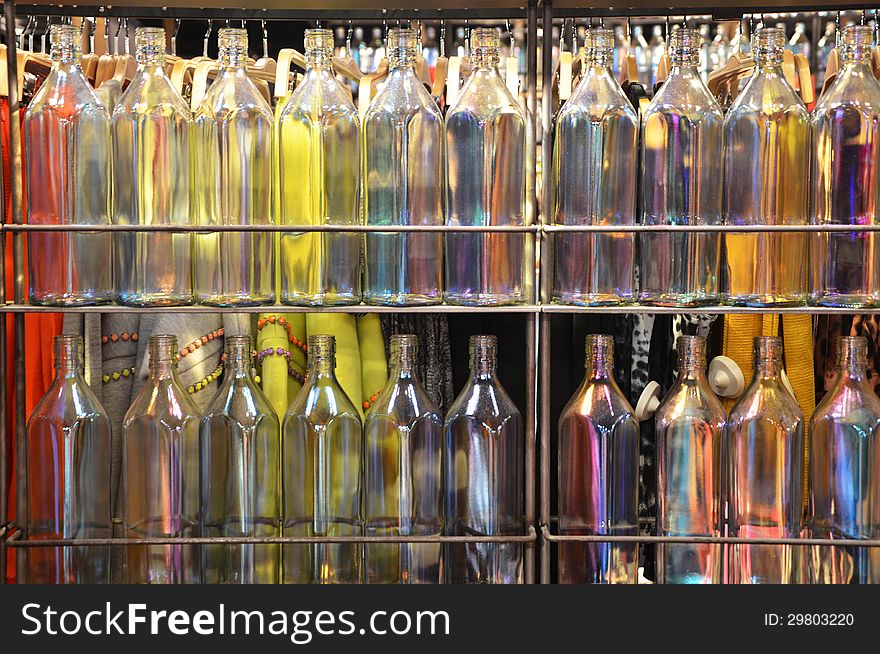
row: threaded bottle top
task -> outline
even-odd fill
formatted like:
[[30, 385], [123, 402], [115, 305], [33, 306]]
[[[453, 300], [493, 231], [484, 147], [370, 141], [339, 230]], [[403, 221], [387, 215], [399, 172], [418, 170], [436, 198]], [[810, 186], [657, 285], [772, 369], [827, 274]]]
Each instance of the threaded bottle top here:
[[753, 44], [753, 49], [755, 60], [759, 66], [765, 66], [770, 65], [774, 66], [782, 64], [786, 43], [785, 33], [782, 29], [776, 28], [760, 28], [755, 34]]
[[845, 28], [843, 33], [842, 44], [840, 50], [840, 54], [842, 62], [867, 62], [870, 58], [873, 45], [873, 33], [871, 28], [866, 25], [850, 25]]
[[81, 48], [82, 34], [78, 28], [71, 25], [52, 25], [50, 36], [51, 50], [51, 58], [53, 62], [80, 64], [82, 55]]
[[336, 364], [335, 357], [336, 345], [334, 336], [325, 334], [316, 334], [308, 336], [308, 365], [309, 371], [326, 372], [335, 370]]
[[177, 362], [177, 339], [175, 335], [160, 334], [151, 336], [148, 342], [149, 366], [152, 373], [164, 376], [169, 374], [176, 368]]
[[591, 334], [586, 337], [585, 346], [586, 355], [585, 362], [585, 366], [588, 372], [591, 377], [609, 377], [613, 370], [614, 344], [614, 340], [613, 336], [602, 334]]
[[471, 29], [471, 45], [473, 66], [480, 68], [484, 68], [497, 66], [500, 60], [500, 30], [496, 28], [489, 28], [480, 27]]
[[222, 66], [229, 67], [237, 67], [244, 66], [247, 58], [248, 38], [246, 29], [237, 28], [223, 28], [218, 31], [218, 45], [219, 49], [218, 60]]
[[585, 48], [587, 61], [590, 66], [605, 67], [610, 67], [613, 59], [614, 35], [612, 29], [602, 28], [591, 28], [587, 30], [585, 40]]
[[416, 31], [412, 29], [395, 28], [388, 31], [386, 54], [390, 68], [391, 67], [414, 66], [418, 53], [418, 40]]
[[838, 369], [848, 371], [858, 375], [864, 375], [867, 367], [868, 353], [868, 347], [866, 338], [859, 336], [852, 337], [848, 336], [840, 336], [837, 340], [837, 347]]
[[679, 374], [693, 377], [704, 374], [706, 365], [707, 343], [705, 337], [689, 335], [683, 335], [678, 337], [677, 344], [677, 350], [679, 369]]
[[225, 351], [227, 360], [232, 369], [235, 374], [250, 374], [252, 363], [252, 342], [250, 336], [246, 335], [233, 335], [231, 336], [225, 336]]
[[55, 361], [54, 362], [55, 370], [62, 373], [67, 372], [82, 372], [84, 365], [84, 353], [83, 339], [80, 335], [70, 334], [63, 334], [54, 337], [53, 341]]
[[416, 335], [412, 334], [396, 334], [391, 336], [390, 343], [390, 358], [393, 366], [401, 373], [411, 373], [414, 369], [418, 347], [418, 340]]
[[781, 372], [782, 368], [782, 358], [783, 350], [782, 339], [777, 336], [760, 336], [754, 338], [754, 367], [757, 373], [764, 375], [775, 375]]
[[324, 66], [329, 65], [332, 57], [334, 44], [332, 31], [328, 29], [309, 29], [305, 31], [304, 44], [306, 58], [308, 66]]
[[671, 66], [678, 67], [696, 68], [699, 63], [700, 39], [699, 30], [683, 27], [673, 32], [669, 38], [669, 55]]
[[470, 341], [471, 373], [482, 376], [491, 375], [495, 373], [497, 362], [497, 337], [493, 335], [472, 335]]
[[146, 27], [136, 28], [135, 35], [136, 54], [135, 55], [136, 61], [139, 65], [154, 64], [164, 65], [165, 51], [165, 32], [164, 28]]

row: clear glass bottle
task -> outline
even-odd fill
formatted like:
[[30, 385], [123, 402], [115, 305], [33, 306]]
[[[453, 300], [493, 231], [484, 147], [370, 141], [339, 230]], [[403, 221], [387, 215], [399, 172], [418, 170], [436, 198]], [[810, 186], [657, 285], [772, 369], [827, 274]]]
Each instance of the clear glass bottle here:
[[[283, 422], [283, 525], [283, 536], [360, 536], [364, 533], [361, 506], [362, 459], [362, 424], [358, 410], [342, 389], [335, 376], [335, 337], [321, 334], [308, 337], [308, 370], [305, 382], [289, 407]], [[283, 583], [357, 583], [361, 582], [362, 545], [353, 543], [333, 544], [320, 543], [283, 545]]]
[[[555, 225], [631, 225], [635, 223], [639, 121], [637, 114], [610, 70], [614, 43], [612, 29], [589, 29], [586, 36], [586, 67], [579, 83], [557, 116], [553, 154], [553, 181], [555, 189]], [[555, 283], [553, 300], [558, 303], [585, 305], [612, 305], [633, 300], [634, 234], [617, 234], [561, 233], [555, 235]]]
[[[810, 128], [808, 111], [798, 95], [783, 75], [782, 66], [786, 44], [784, 32], [776, 28], [762, 28], [756, 32], [753, 42], [753, 55], [756, 61], [755, 71], [728, 111], [724, 121], [725, 197], [725, 218], [728, 225], [808, 225]], [[778, 306], [804, 304], [807, 296], [807, 233], [768, 233], [725, 233], [727, 276], [726, 302], [739, 306]]]
[[[866, 375], [868, 347], [865, 337], [839, 337], [837, 342], [838, 376], [834, 384], [817, 407], [810, 421], [809, 438], [809, 501], [806, 520], [808, 537], [833, 540], [876, 538], [880, 530], [877, 508], [880, 486], [880, 469], [876, 465], [880, 441], [880, 401]], [[880, 554], [872, 548], [813, 546], [811, 550], [811, 583], [844, 584], [880, 583]]]
[[[165, 538], [198, 536], [199, 517], [199, 410], [177, 378], [177, 338], [171, 335], [152, 335], [149, 340], [149, 378], [124, 417], [122, 440], [122, 513], [126, 538]], [[125, 546], [125, 583], [197, 583], [200, 579], [198, 546], [184, 545]]]
[[[444, 424], [445, 496], [445, 534], [449, 536], [521, 536], [524, 528], [524, 423], [520, 413], [502, 386], [496, 374], [497, 358], [497, 338], [489, 335], [475, 335], [470, 338], [471, 377], [450, 408]], [[444, 583], [487, 583], [494, 584], [523, 583], [523, 549], [520, 543], [445, 543], [443, 553]]]
[[[721, 500], [722, 447], [726, 417], [725, 409], [710, 388], [706, 374], [706, 339], [701, 336], [678, 336], [678, 377], [655, 412], [658, 492], [657, 497], [657, 536], [723, 536]], [[721, 545], [716, 544], [657, 544], [657, 583], [696, 584], [721, 583], [723, 566]]]
[[[225, 343], [227, 372], [219, 389], [202, 416], [200, 423], [200, 515], [201, 535], [205, 537], [280, 537], [281, 503], [281, 440], [280, 423], [269, 401], [252, 376], [252, 344], [249, 336], [226, 336]], [[273, 544], [203, 545], [201, 552], [201, 578], [203, 583], [279, 583], [281, 568], [281, 546]]]
[[[700, 38], [697, 30], [682, 28], [671, 33], [669, 44], [670, 69], [669, 76], [646, 109], [643, 117], [641, 193], [642, 201], [642, 220], [645, 225], [721, 225], [723, 115], [720, 107], [702, 80], [697, 69], [699, 56]], [[690, 232], [674, 234], [662, 233], [643, 233], [640, 238], [640, 298], [642, 303], [661, 306], [697, 306], [716, 303], [719, 297], [720, 234]]]
[[[804, 479], [804, 417], [795, 399], [782, 382], [782, 342], [780, 337], [755, 338], [754, 376], [749, 386], [730, 412], [727, 429], [728, 462], [726, 492], [729, 536], [748, 538], [800, 538], [803, 523]], [[728, 546], [728, 584], [760, 584], [800, 583], [805, 581], [804, 548], [798, 546], [738, 544]]]
[[[440, 535], [442, 531], [442, 479], [441, 460], [443, 436], [443, 419], [415, 375], [417, 340], [415, 335], [392, 335], [390, 343], [390, 363], [392, 368], [388, 383], [366, 414], [364, 430], [364, 517], [367, 536], [387, 536]], [[419, 544], [368, 544], [365, 548], [365, 578], [367, 583], [440, 583], [440, 543]]]
[[[613, 377], [614, 341], [612, 336], [592, 334], [586, 337], [586, 373], [582, 382], [563, 410], [558, 423], [558, 510], [560, 535], [638, 535], [639, 426], [632, 409]], [[560, 543], [558, 551], [558, 583], [637, 583], [638, 544], [584, 543]]]
[[[192, 223], [190, 208], [190, 156], [192, 121], [188, 105], [172, 85], [165, 72], [165, 30], [160, 28], [145, 27], [136, 29], [136, 50], [137, 72], [112, 113], [113, 169], [113, 222], [120, 225], [187, 225]], [[121, 303], [136, 306], [190, 304], [192, 299], [191, 254], [191, 235], [187, 233], [115, 233], [115, 268], [118, 299]]]
[[[110, 474], [111, 470], [111, 427], [108, 415], [83, 378], [83, 341], [79, 335], [63, 335], [54, 337], [55, 377], [51, 386], [38, 403], [27, 424], [28, 536], [30, 540], [100, 538], [111, 538]], [[108, 583], [110, 579], [110, 547], [39, 547], [19, 550], [19, 556], [27, 556], [25, 583]]]
[[[447, 176], [447, 225], [525, 225], [525, 165], [526, 119], [523, 109], [508, 89], [498, 70], [500, 51], [500, 32], [493, 28], [472, 28], [471, 33], [471, 63], [474, 69], [446, 116]], [[521, 233], [448, 233], [446, 237], [446, 301], [453, 304], [490, 305], [523, 303], [527, 298], [529, 261], [526, 255], [526, 235]]]
[[[364, 216], [367, 225], [443, 225], [443, 191], [444, 159], [443, 118], [436, 104], [415, 71], [418, 49], [417, 33], [411, 29], [391, 29], [388, 33], [388, 77], [379, 88], [364, 117], [362, 131], [362, 174], [364, 189]], [[441, 302], [442, 276], [442, 233], [368, 233], [365, 238], [365, 301], [377, 304], [434, 304]]]
[[[226, 28], [218, 32], [220, 69], [194, 116], [193, 143], [193, 221], [203, 225], [273, 225], [271, 206], [273, 115], [271, 109], [247, 74], [247, 30]], [[222, 306], [244, 306], [275, 303], [273, 234], [253, 232], [225, 232], [221, 233], [202, 233], [194, 235], [194, 296], [199, 303]]]
[[[303, 78], [282, 108], [278, 119], [278, 171], [279, 223], [286, 225], [357, 225], [359, 221], [359, 119], [350, 95], [334, 74], [332, 66], [333, 38], [330, 29], [309, 29], [305, 35], [305, 50], [307, 69]], [[357, 303], [360, 299], [360, 235], [356, 233], [286, 232], [281, 235], [281, 302], [295, 305], [340, 305]]]
[[[26, 159], [27, 223], [32, 224], [106, 225], [110, 223], [110, 115], [85, 77], [81, 65], [81, 30], [70, 25], [53, 25], [51, 31], [52, 68], [27, 108], [23, 127]], [[114, 298], [111, 263], [112, 235], [108, 232], [35, 232], [28, 234], [29, 297], [32, 304], [78, 306], [111, 302]]]
[[[814, 224], [874, 224], [880, 199], [880, 84], [873, 74], [871, 63], [873, 36], [870, 26], [852, 25], [845, 28], [840, 49], [841, 68], [834, 82], [819, 99], [812, 114], [812, 215]], [[880, 305], [880, 258], [877, 251], [877, 235], [870, 232], [812, 234], [812, 302], [821, 306], [862, 308]]]

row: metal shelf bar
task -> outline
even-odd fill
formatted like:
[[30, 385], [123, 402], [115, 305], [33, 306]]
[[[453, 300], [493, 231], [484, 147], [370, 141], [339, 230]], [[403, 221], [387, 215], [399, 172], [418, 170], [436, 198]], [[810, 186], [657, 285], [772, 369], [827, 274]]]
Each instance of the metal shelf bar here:
[[15, 233], [26, 232], [157, 232], [186, 233], [250, 232], [269, 233], [307, 233], [311, 232], [352, 233], [388, 233], [411, 232], [447, 233], [538, 233], [541, 227], [533, 225], [344, 225], [335, 224], [315, 225], [212, 225], [178, 224], [123, 225], [117, 224], [86, 225], [82, 224], [22, 224], [22, 225], [4, 225], [2, 230]]
[[579, 225], [575, 226], [559, 225], [544, 225], [541, 230], [546, 233], [568, 232], [599, 233], [650, 233], [654, 232], [665, 233], [767, 233], [823, 233], [880, 232], [880, 224], [850, 225], [829, 224], [825, 225], [793, 225], [785, 224], [761, 225], [664, 225]]
[[445, 304], [418, 306], [386, 306], [359, 304], [336, 306], [304, 306], [270, 305], [238, 307], [221, 307], [201, 305], [160, 306], [140, 307], [111, 304], [74, 307], [42, 306], [14, 303], [9, 303], [0, 308], [0, 313], [56, 313], [60, 312], [77, 313], [250, 313], [377, 313], [381, 314], [398, 313], [424, 313], [429, 314], [476, 313], [525, 314], [540, 312], [540, 306], [533, 305], [466, 306]]
[[194, 537], [129, 539], [121, 538], [29, 540], [22, 539], [20, 530], [14, 533], [8, 538], [8, 546], [18, 548], [47, 547], [101, 546], [188, 545], [235, 544], [278, 544], [359, 543], [534, 543], [537, 539], [536, 529], [529, 524], [524, 535], [492, 536], [440, 536], [432, 535], [418, 536], [354, 536], [324, 537], [319, 536], [289, 537]]
[[553, 535], [545, 524], [541, 528], [542, 539], [552, 543], [578, 542], [613, 543], [636, 543], [703, 544], [730, 544], [775, 545], [821, 546], [852, 547], [880, 547], [880, 539], [828, 539], [806, 538], [755, 538], [733, 537], [685, 536], [655, 536], [639, 535], [635, 536], [593, 535]]

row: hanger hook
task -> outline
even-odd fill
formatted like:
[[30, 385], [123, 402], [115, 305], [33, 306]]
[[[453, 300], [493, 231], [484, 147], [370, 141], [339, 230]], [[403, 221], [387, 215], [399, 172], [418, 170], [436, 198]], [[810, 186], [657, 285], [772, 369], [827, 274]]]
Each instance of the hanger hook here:
[[261, 19], [262, 41], [263, 54], [263, 58], [268, 58], [268, 35], [267, 22], [265, 19]]
[[567, 18], [563, 18], [562, 27], [561, 25], [559, 40], [559, 52], [563, 52], [565, 44], [565, 35], [567, 22]]
[[177, 54], [177, 39], [181, 26], [181, 19], [177, 18], [175, 21], [175, 27], [171, 37], [171, 54], [176, 57]]
[[18, 43], [18, 47], [20, 50], [24, 50], [25, 39], [30, 28], [34, 17], [33, 15], [29, 16], [26, 24], [19, 36]]
[[627, 48], [631, 47], [632, 39], [631, 17], [627, 16], [626, 19], [626, 28]]
[[508, 35], [509, 41], [510, 56], [515, 56], [515, 46], [514, 37], [509, 17], [506, 21], [506, 27]]
[[439, 52], [439, 57], [446, 57], [446, 23], [445, 19], [441, 19], [440, 24]]
[[208, 50], [210, 37], [213, 29], [213, 19], [207, 19], [208, 27], [203, 39], [203, 56], [208, 58]]
[[130, 52], [130, 31], [128, 19], [127, 17], [123, 18], [124, 34], [124, 54], [129, 56]]

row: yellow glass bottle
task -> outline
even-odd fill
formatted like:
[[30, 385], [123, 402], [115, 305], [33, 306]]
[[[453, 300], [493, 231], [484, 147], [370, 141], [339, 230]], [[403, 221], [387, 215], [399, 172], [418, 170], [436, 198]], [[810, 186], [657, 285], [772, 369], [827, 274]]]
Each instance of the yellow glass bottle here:
[[[307, 68], [303, 79], [280, 110], [278, 125], [279, 222], [285, 225], [357, 225], [359, 216], [359, 122], [356, 109], [348, 92], [336, 78], [332, 68], [333, 39], [331, 30], [313, 29], [305, 33]], [[294, 305], [340, 305], [357, 303], [360, 299], [360, 236], [356, 233], [328, 232], [284, 232], [281, 237], [281, 302]]]

